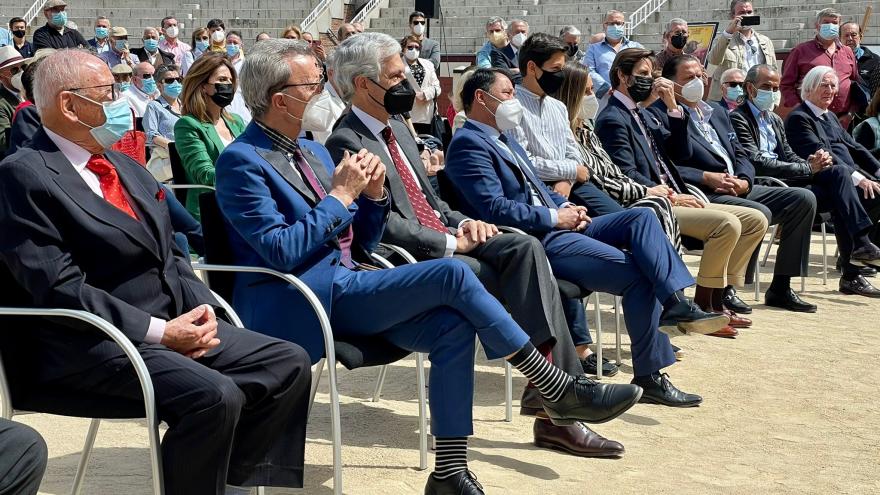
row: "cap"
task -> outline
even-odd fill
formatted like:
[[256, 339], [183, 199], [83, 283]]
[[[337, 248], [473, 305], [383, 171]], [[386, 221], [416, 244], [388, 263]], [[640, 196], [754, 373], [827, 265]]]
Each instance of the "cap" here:
[[116, 65], [111, 68], [111, 73], [114, 75], [129, 74], [133, 74], [132, 68], [128, 65], [124, 63], [121, 63]]
[[119, 37], [128, 36], [127, 30], [123, 27], [117, 26], [111, 28], [110, 32], [110, 36], [115, 37]]
[[63, 0], [48, 0], [48, 1], [43, 7], [43, 11], [48, 10], [56, 7], [63, 6], [67, 6], [66, 2]]

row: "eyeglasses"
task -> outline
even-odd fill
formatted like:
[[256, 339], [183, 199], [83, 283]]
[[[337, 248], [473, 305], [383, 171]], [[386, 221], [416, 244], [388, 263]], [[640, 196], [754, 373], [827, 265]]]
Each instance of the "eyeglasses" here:
[[730, 81], [728, 82], [723, 82], [723, 84], [725, 84], [732, 88], [743, 86], [745, 84], [742, 82], [738, 82]]
[[182, 82], [183, 78], [179, 77], [174, 78], [172, 77], [168, 77], [163, 79], [164, 84], [172, 84], [175, 82]]
[[105, 85], [99, 85], [87, 87], [76, 87], [68, 89], [65, 91], [76, 92], [88, 89], [97, 89], [108, 88], [110, 89], [111, 99], [110, 101], [114, 101], [118, 98], [117, 88], [115, 84], [107, 84]]
[[151, 79], [153, 78], [153, 74], [145, 74], [147, 73], [140, 75], [140, 78], [143, 79]]
[[326, 80], [323, 74], [318, 82], [308, 83], [301, 83], [287, 84], [281, 87], [279, 91], [282, 92], [286, 89], [292, 87], [304, 87], [313, 92], [314, 92], [322, 88]]

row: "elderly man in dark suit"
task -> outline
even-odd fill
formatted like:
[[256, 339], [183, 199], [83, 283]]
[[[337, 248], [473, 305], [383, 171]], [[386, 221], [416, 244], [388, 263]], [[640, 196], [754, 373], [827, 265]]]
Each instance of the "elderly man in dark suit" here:
[[[404, 73], [404, 64], [396, 54], [381, 61], [382, 71], [376, 74], [365, 74], [363, 55], [354, 50], [367, 43], [385, 43], [390, 54], [396, 42], [389, 37], [376, 35], [353, 42], [334, 53], [332, 71], [343, 98], [351, 102], [351, 111], [343, 118], [325, 144], [334, 161], [340, 161], [346, 152], [353, 153], [365, 148], [388, 164], [386, 175], [391, 199], [391, 210], [382, 240], [409, 250], [419, 259], [456, 258], [466, 263], [489, 291], [506, 305], [514, 318], [528, 333], [533, 344], [547, 354], [552, 348], [553, 362], [571, 374], [596, 373], [596, 355], [591, 353], [581, 362], [575, 351], [558, 290], [541, 243], [533, 237], [513, 234], [493, 235], [498, 229], [493, 225], [472, 219], [453, 209], [434, 193], [422, 164], [415, 139], [404, 124], [392, 118], [388, 109], [377, 101], [382, 91], [374, 85], [356, 85], [356, 78], [374, 77], [382, 87], [393, 87]], [[566, 443], [570, 449], [582, 455], [620, 455], [623, 450], [620, 444], [608, 441], [590, 430], [576, 426], [556, 426], [543, 421], [536, 429], [536, 442], [540, 444], [549, 437]], [[527, 389], [523, 398], [525, 411], [540, 409], [540, 397], [535, 389]], [[602, 372], [612, 376], [617, 373], [617, 367], [606, 361]]]
[[[214, 316], [219, 305], [209, 290], [193, 273], [187, 256], [174, 244], [164, 190], [143, 167], [124, 155], [107, 150], [131, 124], [129, 106], [116, 95], [110, 70], [101, 60], [84, 51], [62, 50], [42, 60], [35, 76], [35, 96], [44, 127], [27, 146], [0, 163], [0, 286], [8, 303], [90, 311], [115, 325], [136, 345], [151, 375], [160, 419], [170, 426], [161, 443], [166, 494], [223, 494], [227, 485], [302, 487], [304, 448], [311, 376], [308, 355], [295, 345], [235, 327]], [[88, 395], [92, 400], [141, 400], [142, 393], [130, 362], [115, 344], [94, 333], [62, 327], [57, 321], [30, 322], [11, 345], [4, 341], [4, 358], [11, 358], [20, 372], [13, 376], [13, 387], [52, 388]], [[70, 406], [60, 403], [52, 412], [64, 414]]]
[[876, 223], [880, 215], [880, 183], [876, 182], [880, 174], [880, 162], [866, 149], [854, 140], [843, 128], [834, 116], [828, 114], [831, 103], [837, 95], [839, 77], [831, 67], [817, 66], [809, 71], [802, 84], [801, 95], [803, 102], [790, 113], [785, 124], [785, 131], [794, 153], [803, 160], [821, 151], [830, 153], [830, 167], [816, 175], [830, 181], [825, 191], [813, 188], [819, 201], [835, 216], [835, 229], [840, 249], [843, 272], [840, 289], [843, 293], [880, 297], [880, 293], [860, 275], [854, 264], [879, 265], [880, 250], [868, 237], [877, 231]]
[[[816, 209], [816, 198], [810, 191], [800, 188], [776, 188], [754, 184], [755, 169], [736, 137], [727, 111], [716, 104], [701, 101], [703, 68], [698, 59], [689, 55], [682, 55], [669, 60], [663, 69], [663, 77], [674, 82], [676, 97], [690, 117], [686, 130], [692, 145], [692, 153], [689, 159], [675, 161], [676, 167], [685, 181], [700, 188], [712, 202], [750, 207], [760, 210], [772, 225], [781, 224], [781, 238], [772, 282], [764, 297], [767, 305], [798, 312], [815, 312], [817, 307], [802, 300], [790, 287], [790, 279], [794, 276], [806, 276], [808, 267], [811, 229]], [[661, 99], [648, 108], [652, 116], [664, 128], [671, 129], [670, 109]]]

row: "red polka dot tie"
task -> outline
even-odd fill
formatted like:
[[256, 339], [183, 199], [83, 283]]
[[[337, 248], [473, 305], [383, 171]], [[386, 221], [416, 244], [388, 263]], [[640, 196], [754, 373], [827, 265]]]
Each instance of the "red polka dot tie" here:
[[390, 127], [386, 127], [382, 132], [383, 139], [384, 138], [396, 170], [402, 181], [409, 200], [416, 214], [419, 223], [424, 226], [445, 234], [449, 233], [448, 229], [446, 228], [436, 215], [433, 209], [427, 201], [425, 195], [418, 186], [415, 178], [406, 165], [403, 160], [398, 149], [396, 139]]
[[115, 166], [101, 155], [92, 155], [85, 167], [94, 173], [99, 177], [100, 186], [104, 199], [124, 212], [133, 218], [137, 220], [138, 218], [131, 206], [126, 196]]

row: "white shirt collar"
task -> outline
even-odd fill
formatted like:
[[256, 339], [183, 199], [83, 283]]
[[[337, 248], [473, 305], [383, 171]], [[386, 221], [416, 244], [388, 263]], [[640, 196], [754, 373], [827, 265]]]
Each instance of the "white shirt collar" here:
[[692, 107], [685, 105], [683, 105], [688, 111], [692, 115], [696, 115], [698, 109], [702, 113], [703, 119], [708, 122], [714, 110], [713, 107], [704, 101], [700, 100], [696, 107]]
[[352, 104], [351, 110], [367, 127], [376, 137], [381, 139], [384, 143], [384, 139], [382, 136], [382, 131], [390, 125], [387, 121], [383, 123], [356, 106]]
[[73, 166], [77, 172], [81, 174], [92, 155], [92, 153], [83, 148], [79, 145], [63, 137], [44, 126], [44, 129], [49, 137], [67, 159]]
[[613, 91], [612, 93], [614, 97], [624, 104], [626, 108], [630, 110], [634, 110], [638, 108], [634, 101], [628, 96], [619, 91]]
[[822, 117], [826, 112], [827, 114], [828, 110], [823, 110], [811, 102], [807, 100], [804, 100], [806, 104], [817, 118]]

